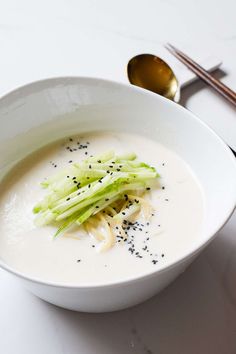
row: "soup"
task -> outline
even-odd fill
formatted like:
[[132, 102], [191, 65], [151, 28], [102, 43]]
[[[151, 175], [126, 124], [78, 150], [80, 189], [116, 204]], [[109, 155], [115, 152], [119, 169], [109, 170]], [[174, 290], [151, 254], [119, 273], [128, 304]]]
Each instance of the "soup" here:
[[[156, 270], [167, 262], [177, 260], [201, 235], [204, 213], [204, 200], [201, 188], [195, 176], [189, 167], [181, 158], [161, 144], [138, 135], [115, 132], [95, 132], [68, 138], [58, 141], [35, 152], [18, 163], [8, 174], [1, 183], [0, 212], [0, 257], [7, 264], [13, 268], [25, 274], [43, 280], [78, 285], [90, 285], [123, 280]], [[112, 149], [118, 154], [134, 151], [139, 159], [155, 167], [159, 175], [158, 184], [149, 190], [147, 197], [154, 211], [148, 220], [141, 216], [135, 223], [129, 222], [123, 228], [127, 237], [124, 242], [121, 236], [117, 234], [114, 246], [105, 251], [101, 251], [100, 242], [94, 237], [86, 233], [82, 227], [73, 229], [54, 237], [57, 228], [54, 224], [41, 227], [35, 226], [35, 216], [32, 211], [34, 206], [42, 197], [44, 192], [39, 184], [47, 177], [54, 175], [56, 171], [65, 168], [69, 165]]]

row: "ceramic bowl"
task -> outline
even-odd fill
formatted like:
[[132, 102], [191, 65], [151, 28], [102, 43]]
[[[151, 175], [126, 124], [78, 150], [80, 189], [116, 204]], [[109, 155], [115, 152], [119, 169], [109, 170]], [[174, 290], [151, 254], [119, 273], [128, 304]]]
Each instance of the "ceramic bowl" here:
[[65, 285], [55, 282], [45, 282], [21, 273], [0, 259], [0, 266], [18, 277], [22, 282], [32, 293], [49, 302], [68, 309], [90, 312], [101, 312], [122, 309], [139, 303], [158, 293], [184, 271], [187, 267], [215, 236], [217, 232], [226, 222], [235, 208], [236, 200], [236, 161], [230, 150], [214, 132], [191, 113], [177, 104], [150, 92], [134, 87], [100, 79], [72, 77], [45, 80], [29, 84], [10, 93], [0, 99], [0, 119], [1, 123], [0, 138], [0, 165], [1, 177], [8, 170], [10, 166], [30, 152], [50, 142], [62, 137], [77, 133], [94, 130], [115, 130], [141, 134], [161, 143], [181, 156], [191, 167], [198, 179], [203, 189], [205, 200], [205, 217], [203, 234], [199, 236], [199, 240], [192, 243], [190, 248], [185, 248], [179, 258], [166, 264], [158, 269], [141, 276], [137, 276], [124, 281], [115, 282], [104, 284], [94, 284], [93, 286]]

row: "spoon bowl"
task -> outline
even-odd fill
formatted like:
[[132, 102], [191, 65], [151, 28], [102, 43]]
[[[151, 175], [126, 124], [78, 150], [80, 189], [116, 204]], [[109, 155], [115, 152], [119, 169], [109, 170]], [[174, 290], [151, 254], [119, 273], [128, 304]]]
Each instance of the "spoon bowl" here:
[[127, 69], [128, 78], [131, 84], [135, 85], [154, 92], [174, 101], [177, 102], [179, 101], [179, 84], [177, 79], [173, 71], [170, 67], [165, 61], [158, 57], [154, 55], [150, 54], [142, 54], [134, 57], [130, 60], [128, 64]]

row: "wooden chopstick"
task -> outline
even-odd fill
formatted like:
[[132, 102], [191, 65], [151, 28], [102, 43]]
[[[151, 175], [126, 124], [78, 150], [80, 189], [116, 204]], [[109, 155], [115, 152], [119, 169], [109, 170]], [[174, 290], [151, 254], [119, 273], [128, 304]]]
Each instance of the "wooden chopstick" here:
[[203, 67], [198, 64], [193, 60], [181, 51], [172, 45], [168, 43], [165, 46], [171, 53], [183, 63], [192, 71], [205, 82], [215, 89], [218, 93], [219, 93], [234, 105], [236, 105], [236, 93], [220, 81], [207, 72]]

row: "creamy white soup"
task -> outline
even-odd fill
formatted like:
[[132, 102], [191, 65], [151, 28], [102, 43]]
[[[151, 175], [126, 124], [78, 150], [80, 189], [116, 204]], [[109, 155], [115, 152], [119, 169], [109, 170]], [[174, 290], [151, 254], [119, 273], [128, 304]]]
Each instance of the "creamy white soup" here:
[[[0, 257], [6, 264], [19, 271], [42, 280], [82, 285], [123, 280], [153, 271], [182, 255], [201, 235], [203, 221], [204, 207], [202, 190], [195, 176], [187, 164], [177, 155], [162, 145], [154, 141], [138, 135], [113, 132], [97, 132], [67, 138], [45, 147], [27, 157], [16, 165], [1, 183], [0, 204]], [[34, 222], [35, 216], [32, 211], [35, 204], [42, 199], [44, 191], [40, 185], [40, 182], [57, 171], [75, 162], [79, 162], [92, 155], [99, 154], [112, 149], [118, 154], [134, 151], [139, 159], [155, 167], [160, 176], [157, 186], [149, 191], [148, 198], [154, 209], [152, 216], [148, 221], [141, 217], [135, 226], [131, 225], [126, 228], [127, 240], [123, 243], [118, 236], [113, 247], [105, 251], [101, 251], [97, 240], [86, 233], [81, 228], [66, 232], [54, 238], [56, 226], [49, 225], [41, 227], [36, 227]]]

